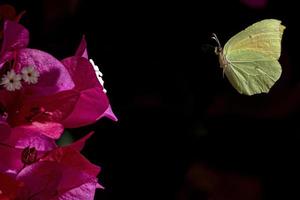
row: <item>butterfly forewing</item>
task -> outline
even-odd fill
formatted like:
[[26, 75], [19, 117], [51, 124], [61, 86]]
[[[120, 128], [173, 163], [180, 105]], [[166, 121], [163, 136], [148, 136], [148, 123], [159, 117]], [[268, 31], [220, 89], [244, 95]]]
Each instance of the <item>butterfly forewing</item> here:
[[224, 55], [228, 55], [234, 51], [243, 49], [247, 49], [263, 53], [277, 59], [280, 57], [281, 49], [281, 41], [283, 33], [285, 26], [281, 25], [281, 21], [273, 19], [267, 19], [256, 23], [250, 26], [244, 30], [240, 32], [234, 36], [225, 44], [224, 49]]

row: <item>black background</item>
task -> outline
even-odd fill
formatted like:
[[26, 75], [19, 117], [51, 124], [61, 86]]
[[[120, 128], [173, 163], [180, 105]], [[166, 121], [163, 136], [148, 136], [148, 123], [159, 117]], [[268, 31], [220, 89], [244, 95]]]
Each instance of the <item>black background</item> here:
[[[203, 163], [218, 171], [231, 172], [258, 179], [262, 188], [262, 199], [299, 199], [299, 152], [300, 132], [298, 115], [300, 110], [300, 70], [297, 56], [299, 39], [298, 22], [297, 1], [269, 1], [265, 8], [257, 9], [251, 8], [237, 0], [228, 1], [168, 2], [113, 2], [86, 0], [77, 2], [70, 0], [44, 0], [42, 1], [7, 1], [16, 7], [18, 11], [26, 10], [26, 14], [21, 21], [30, 31], [31, 35], [30, 47], [42, 49], [61, 59], [74, 53], [81, 39], [82, 35], [86, 35], [89, 54], [99, 66], [104, 75], [105, 84], [112, 107], [119, 120], [117, 123], [103, 118], [94, 125], [71, 131], [76, 138], [92, 130], [96, 131], [83, 152], [88, 159], [102, 167], [99, 179], [106, 189], [97, 191], [96, 199], [106, 200], [117, 199], [176, 199], [180, 190], [186, 183], [186, 172], [195, 163]], [[223, 76], [217, 58], [209, 45], [216, 45], [210, 38], [213, 31], [217, 34], [222, 44], [235, 34], [255, 22], [267, 18], [281, 19], [287, 28], [283, 38], [282, 55], [280, 59], [283, 69], [282, 75], [269, 94], [256, 95], [249, 97], [238, 94]], [[191, 195], [188, 199], [197, 199]], [[207, 196], [198, 199], [209, 199]]]

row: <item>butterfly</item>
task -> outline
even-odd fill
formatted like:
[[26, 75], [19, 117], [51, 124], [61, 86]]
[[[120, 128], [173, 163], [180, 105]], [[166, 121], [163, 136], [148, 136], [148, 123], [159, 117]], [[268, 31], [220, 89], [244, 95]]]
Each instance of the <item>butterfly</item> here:
[[268, 93], [271, 88], [280, 77], [282, 72], [281, 66], [278, 60], [281, 53], [281, 42], [285, 26], [281, 25], [281, 21], [274, 19], [266, 19], [255, 23], [234, 36], [225, 44], [223, 49], [215, 33], [212, 37], [217, 43], [219, 45], [215, 48], [215, 52], [219, 59], [220, 66], [223, 70], [223, 74], [225, 74], [227, 78], [232, 85], [240, 94], [251, 95], [262, 93]]

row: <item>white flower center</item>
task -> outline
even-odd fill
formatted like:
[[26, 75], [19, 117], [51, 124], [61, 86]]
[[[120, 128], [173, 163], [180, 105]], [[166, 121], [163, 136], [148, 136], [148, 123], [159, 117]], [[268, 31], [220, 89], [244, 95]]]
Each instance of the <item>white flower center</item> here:
[[4, 88], [9, 91], [13, 91], [21, 89], [22, 86], [21, 81], [22, 78], [21, 75], [15, 73], [15, 72], [13, 69], [9, 71], [4, 75], [1, 80], [1, 86], [2, 84]]
[[1, 79], [0, 85], [2, 85], [5, 89], [9, 91], [13, 91], [18, 90], [22, 88], [22, 80], [28, 84], [36, 84], [40, 75], [38, 71], [37, 71], [33, 66], [23, 67], [20, 74], [16, 73], [13, 68], [5, 74]]
[[38, 71], [32, 66], [27, 66], [29, 67], [25, 67], [21, 70], [22, 78], [26, 83], [31, 84], [36, 84], [38, 81], [38, 79], [40, 75]]
[[96, 75], [97, 78], [99, 82], [102, 86], [103, 88], [103, 92], [106, 93], [107, 91], [104, 87], [104, 82], [102, 76], [103, 78], [103, 75], [99, 69], [99, 68], [94, 62], [91, 58], [90, 60], [89, 60], [93, 67], [95, 71]]

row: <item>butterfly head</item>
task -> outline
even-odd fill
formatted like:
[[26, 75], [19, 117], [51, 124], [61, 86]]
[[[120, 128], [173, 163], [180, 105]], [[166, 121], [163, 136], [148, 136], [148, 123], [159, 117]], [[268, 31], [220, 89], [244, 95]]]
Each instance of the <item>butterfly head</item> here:
[[225, 70], [228, 65], [228, 61], [226, 59], [223, 54], [223, 49], [215, 33], [212, 34], [212, 39], [216, 41], [217, 45], [215, 48], [215, 53], [218, 57], [219, 58], [220, 68], [224, 69], [223, 70], [223, 78], [224, 76]]
[[213, 33], [211, 38], [216, 41], [217, 45], [215, 48], [215, 52], [218, 56], [222, 51], [222, 47], [220, 43], [216, 34], [214, 33]]

